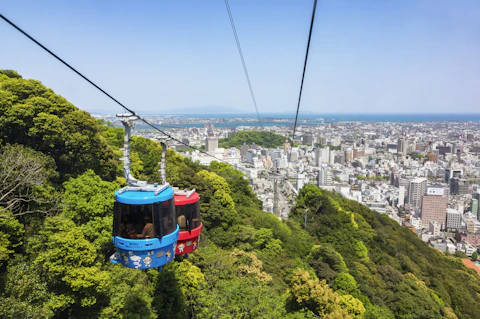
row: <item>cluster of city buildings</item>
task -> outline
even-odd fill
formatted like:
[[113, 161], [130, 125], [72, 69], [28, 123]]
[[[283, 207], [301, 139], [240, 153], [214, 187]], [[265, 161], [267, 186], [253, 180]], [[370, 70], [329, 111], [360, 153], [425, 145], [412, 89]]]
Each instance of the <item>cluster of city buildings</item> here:
[[[480, 245], [480, 218], [479, 214], [480, 186], [480, 122], [412, 122], [408, 123], [339, 122], [298, 127], [293, 146], [287, 137], [292, 128], [288, 126], [270, 126], [262, 129], [285, 136], [285, 143], [278, 148], [269, 149], [253, 144], [227, 149], [219, 147], [219, 139], [230, 136], [240, 130], [252, 130], [252, 127], [214, 128], [212, 124], [206, 124], [201, 128], [174, 129], [169, 132], [182, 142], [171, 144], [191, 159], [207, 165], [213, 160], [220, 160], [229, 163], [244, 172], [257, 196], [262, 200], [265, 211], [275, 213], [280, 217], [287, 218], [296, 194], [308, 182], [321, 188], [335, 191], [347, 198], [360, 202], [377, 211], [388, 216], [416, 233], [423, 240], [439, 250], [452, 253], [460, 250], [470, 256]], [[204, 146], [204, 152], [185, 149], [185, 144], [199, 148]], [[148, 131], [139, 131], [142, 135], [153, 138], [156, 133]]]

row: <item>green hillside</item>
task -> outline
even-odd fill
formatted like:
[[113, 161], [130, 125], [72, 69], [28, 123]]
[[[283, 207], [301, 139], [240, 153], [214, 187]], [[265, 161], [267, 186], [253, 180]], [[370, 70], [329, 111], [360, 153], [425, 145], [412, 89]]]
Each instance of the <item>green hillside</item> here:
[[[202, 220], [205, 228], [199, 248], [187, 261], [178, 256], [159, 273], [155, 270], [140, 271], [111, 264], [108, 259], [114, 250], [111, 242], [113, 191], [125, 185], [119, 161], [123, 131], [95, 120], [37, 81], [23, 79], [14, 71], [0, 71], [0, 235], [0, 318], [317, 318], [475, 318], [480, 318], [480, 283], [477, 275], [463, 266], [460, 261], [430, 248], [412, 233], [389, 219], [357, 203], [309, 185], [301, 191], [290, 220], [281, 222], [275, 216], [264, 212], [242, 173], [225, 164], [214, 162], [208, 167], [192, 162], [172, 151], [167, 152], [167, 181], [178, 187], [195, 187], [201, 197]], [[132, 141], [132, 171], [135, 177], [158, 182], [158, 161], [161, 151], [160, 144], [136, 136]], [[304, 207], [309, 207], [307, 228], [303, 229]]]
[[219, 139], [219, 147], [228, 148], [232, 147], [239, 148], [244, 144], [249, 146], [253, 144], [267, 148], [277, 148], [283, 146], [286, 137], [272, 132], [260, 131], [240, 131], [235, 133], [231, 137]]
[[402, 318], [455, 318], [454, 312], [459, 318], [480, 318], [480, 282], [476, 272], [463, 266], [460, 259], [446, 256], [423, 242], [415, 234], [384, 215], [377, 213], [354, 201], [345, 199], [338, 194], [321, 190], [309, 184], [301, 191], [297, 200], [297, 207], [292, 210], [296, 219], [303, 221], [304, 209], [299, 207], [310, 207], [306, 230], [321, 243], [317, 249], [334, 251], [339, 258], [333, 263], [321, 258], [312, 258], [309, 263], [319, 277], [325, 278], [335, 288], [338, 277], [347, 272], [355, 280], [357, 289], [353, 295], [364, 301], [368, 298], [370, 303], [389, 311], [389, 317]]

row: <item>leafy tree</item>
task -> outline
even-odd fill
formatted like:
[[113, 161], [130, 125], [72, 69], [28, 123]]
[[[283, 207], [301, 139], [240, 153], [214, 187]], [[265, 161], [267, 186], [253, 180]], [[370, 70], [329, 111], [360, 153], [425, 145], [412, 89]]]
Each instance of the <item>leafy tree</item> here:
[[[7, 181], [14, 171], [21, 183], [11, 194], [7, 186], [4, 199], [35, 198], [26, 205], [23, 201], [13, 213], [2, 202], [3, 215], [0, 219], [0, 318], [288, 318], [381, 318], [480, 318], [480, 281], [476, 273], [466, 268], [458, 258], [444, 255], [428, 246], [415, 235], [392, 220], [338, 194], [307, 185], [300, 192], [288, 221], [281, 221], [273, 215], [264, 212], [242, 173], [225, 164], [213, 162], [209, 167], [194, 163], [171, 150], [167, 151], [167, 181], [182, 188], [196, 188], [200, 195], [202, 218], [205, 227], [199, 247], [187, 260], [179, 255], [159, 273], [155, 269], [144, 272], [111, 264], [108, 259], [113, 250], [111, 237], [113, 191], [124, 184], [120, 162], [123, 130], [92, 118], [37, 81], [23, 79], [13, 71], [0, 71], [0, 179]], [[161, 148], [157, 142], [134, 136], [132, 140], [132, 170], [137, 178], [157, 181]], [[28, 183], [19, 172], [35, 164], [38, 168], [35, 183]], [[62, 196], [62, 212], [57, 215], [48, 211], [60, 192]], [[304, 213], [307, 208], [309, 212], [308, 226], [303, 230]], [[20, 210], [42, 213], [19, 215]], [[246, 134], [257, 138], [262, 134]]]
[[363, 303], [358, 299], [348, 294], [344, 295], [341, 295], [338, 297], [339, 301], [339, 306], [344, 309], [346, 309], [349, 315], [353, 318], [363, 318], [363, 316], [366, 311], [366, 310]]
[[6, 274], [6, 280], [4, 288], [4, 296], [0, 298], [0, 316], [4, 318], [53, 318], [56, 309], [54, 306], [54, 295], [49, 290], [46, 282], [42, 280], [41, 276], [37, 269], [28, 262], [19, 258], [8, 267]]
[[339, 274], [335, 280], [335, 281], [332, 288], [339, 294], [342, 295], [347, 295], [358, 296], [360, 292], [358, 291], [359, 286], [356, 281], [354, 277], [348, 273], [344, 272]]
[[2, 74], [10, 78], [21, 78], [19, 79], [23, 78], [14, 70], [0, 70], [0, 74]]
[[245, 175], [228, 164], [214, 161], [209, 165], [208, 170], [209, 170], [223, 177], [227, 182], [231, 190], [231, 195], [235, 203], [245, 207], [249, 207], [261, 209], [261, 201], [257, 199], [250, 186], [248, 181], [245, 177]]
[[468, 258], [468, 257], [465, 252], [457, 250], [454, 255], [455, 257], [462, 258]]
[[[396, 224], [389, 218], [377, 213], [358, 203], [344, 198], [337, 194], [309, 186], [301, 190], [296, 202], [302, 205], [311, 205], [312, 219], [309, 230], [320, 242], [320, 247], [330, 247], [342, 257], [347, 268], [342, 271], [333, 269], [332, 265], [339, 265], [332, 257], [339, 256], [330, 252], [327, 259], [314, 248], [307, 260], [319, 277], [324, 278], [342, 295], [342, 285], [351, 287], [349, 295], [363, 302], [365, 309], [364, 317], [369, 318], [435, 318], [459, 316], [476, 318], [480, 313], [468, 303], [476, 303], [480, 288], [478, 276], [470, 272], [455, 258], [447, 258], [424, 243], [414, 234]], [[303, 214], [297, 214], [298, 205], [292, 209], [291, 216], [303, 223]], [[349, 273], [358, 285], [358, 291], [354, 292], [352, 282]], [[465, 285], [461, 293], [458, 289], [459, 284]]]
[[473, 261], [477, 261], [478, 259], [478, 253], [475, 251], [474, 251], [471, 257]]
[[202, 194], [203, 200], [201, 204], [201, 210], [203, 222], [207, 228], [220, 227], [227, 229], [234, 222], [237, 217], [234, 201], [230, 195], [230, 189], [224, 178], [219, 176], [215, 173], [202, 170], [196, 174], [195, 184], [193, 186]]
[[50, 156], [55, 160], [58, 169], [62, 177], [75, 176], [90, 168], [103, 177], [109, 179], [114, 179], [116, 171], [117, 162], [113, 159], [113, 153], [100, 133], [102, 129], [100, 124], [95, 121], [87, 112], [79, 110], [63, 98], [44, 86], [39, 81], [22, 79], [18, 74], [8, 70], [0, 72], [0, 115], [0, 140], [4, 143], [25, 145]]
[[342, 307], [341, 301], [338, 295], [332, 291], [325, 281], [321, 281], [317, 278], [312, 276], [306, 271], [299, 269], [295, 269], [290, 285], [290, 302], [293, 309], [299, 309], [306, 308], [318, 315], [325, 318], [334, 318], [338, 317], [345, 318], [353, 318], [347, 314], [347, 310]]
[[187, 260], [180, 262], [173, 262], [167, 265], [159, 275], [157, 280], [156, 287], [155, 296], [153, 304], [158, 314], [165, 317], [172, 318], [176, 318], [195, 317], [201, 309], [202, 301], [206, 294], [204, 290], [206, 286], [205, 276], [200, 269]]
[[85, 238], [83, 231], [70, 220], [62, 216], [46, 218], [45, 227], [31, 243], [30, 249], [38, 252], [33, 263], [43, 271], [48, 287], [57, 292], [57, 300], [54, 308], [59, 309], [66, 307], [80, 308], [77, 311], [94, 306], [97, 302], [102, 300], [110, 279], [109, 273], [101, 270], [96, 262], [97, 256], [95, 246]]
[[10, 257], [15, 251], [15, 249], [22, 245], [23, 243], [24, 226], [16, 219], [13, 216], [6, 214], [6, 216], [0, 218], [0, 268], [4, 262], [8, 261]]
[[156, 280], [158, 273], [155, 269], [147, 272], [143, 272], [128, 268], [120, 267], [115, 265], [107, 264], [103, 269], [108, 272], [110, 279], [105, 289], [105, 295], [107, 299], [103, 301], [103, 307], [99, 308], [95, 316], [105, 319], [112, 318], [157, 318], [159, 315], [154, 308], [154, 296], [155, 288], [153, 284]]
[[109, 182], [103, 180], [91, 170], [87, 170], [85, 173], [75, 178], [71, 178], [63, 184], [65, 190], [64, 194], [63, 203], [64, 207], [63, 211], [66, 216], [80, 224], [84, 224], [96, 217], [114, 216], [113, 215], [114, 191], [120, 188], [120, 182]]
[[9, 211], [15, 215], [19, 215], [38, 212], [43, 212], [56, 211], [59, 207], [50, 204], [57, 201], [52, 197], [54, 193], [49, 184], [49, 178], [53, 178], [57, 176], [55, 169], [55, 165], [50, 158], [27, 147], [20, 145], [4, 146], [0, 151], [0, 180], [2, 180], [2, 185], [0, 185], [0, 217], [7, 216], [6, 212]]
[[[285, 141], [285, 137], [281, 135], [275, 133], [263, 131], [241, 131], [235, 133], [231, 136], [227, 138], [223, 138], [219, 140], [219, 146], [221, 147], [228, 148], [232, 147], [239, 148], [244, 144], [249, 145], [255, 144], [267, 148], [275, 148], [279, 147], [283, 145]], [[289, 139], [290, 144], [293, 142]]]

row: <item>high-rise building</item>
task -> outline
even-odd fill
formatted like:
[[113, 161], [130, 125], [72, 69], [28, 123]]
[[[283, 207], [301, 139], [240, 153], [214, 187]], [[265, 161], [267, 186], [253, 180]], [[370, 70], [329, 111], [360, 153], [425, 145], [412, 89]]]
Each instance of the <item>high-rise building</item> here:
[[278, 159], [282, 158], [283, 154], [281, 153], [284, 153], [280, 150], [275, 150], [270, 154], [272, 154], [272, 158], [274, 159]]
[[209, 137], [206, 138], [205, 143], [205, 149], [207, 153], [214, 154], [216, 149], [218, 148], [218, 138], [209, 136]]
[[461, 178], [463, 175], [463, 170], [459, 168], [458, 168], [449, 167], [445, 168], [445, 182], [449, 184], [449, 187], [451, 184], [451, 180], [455, 178]]
[[303, 144], [305, 145], [312, 146], [313, 142], [313, 134], [311, 133], [305, 133], [303, 136]]
[[426, 193], [423, 197], [422, 202], [422, 223], [426, 228], [430, 222], [435, 221], [443, 228], [445, 227], [447, 206], [448, 202], [448, 198], [445, 193], [445, 189], [441, 187], [428, 187]]
[[337, 154], [335, 155], [334, 156], [334, 163], [338, 163], [342, 165], [346, 164], [345, 163], [345, 156], [342, 154]]
[[254, 162], [254, 158], [255, 158], [258, 156], [256, 155], [254, 150], [248, 150], [245, 157], [246, 162], [247, 162], [251, 164], [255, 163]]
[[408, 203], [414, 208], [420, 208], [421, 206], [423, 196], [426, 192], [427, 180], [426, 178], [417, 178], [415, 179], [410, 181], [409, 185], [408, 196]]
[[405, 188], [404, 186], [400, 186], [399, 189], [398, 206], [399, 207], [404, 206], [405, 200]]
[[296, 185], [296, 189], [299, 190], [304, 187], [305, 181], [305, 174], [301, 174], [297, 172], [297, 178]]
[[408, 148], [408, 142], [404, 139], [406, 138], [399, 138], [397, 144], [397, 153], [407, 154]]
[[321, 150], [323, 150], [320, 148], [316, 148], [315, 151], [315, 166], [320, 167], [322, 163], [322, 154]]
[[476, 220], [471, 220], [467, 222], [466, 225], [467, 232], [472, 233], [478, 233], [478, 231], [480, 228], [480, 222]]
[[458, 229], [462, 227], [461, 220], [462, 222], [462, 214], [457, 210], [449, 208], [447, 208], [447, 215], [446, 226], [447, 230], [454, 230]]
[[477, 189], [477, 191], [472, 192], [472, 199], [471, 208], [471, 212], [476, 215], [478, 220], [480, 220], [480, 215], [479, 204], [480, 194]]
[[456, 195], [463, 195], [468, 194], [470, 184], [469, 180], [465, 179], [454, 178], [450, 180], [450, 190], [451, 194]]
[[240, 148], [240, 155], [242, 158], [245, 157], [247, 152], [249, 148], [246, 144], [243, 144]]
[[337, 136], [337, 138], [336, 136], [333, 140], [332, 138], [331, 145], [334, 146], [339, 146], [341, 143], [341, 138]]
[[298, 153], [294, 151], [292, 151], [291, 153], [290, 151], [289, 161], [292, 163], [298, 161]]
[[446, 154], [451, 152], [451, 147], [449, 146], [436, 146], [436, 150], [438, 150], [439, 154], [440, 155], [441, 155], [445, 156]]
[[285, 154], [289, 151], [291, 147], [288, 139], [288, 135], [287, 133], [286, 138], [284, 144], [284, 152]]
[[323, 164], [328, 164], [330, 161], [330, 151], [328, 145], [327, 147], [321, 148], [316, 148], [315, 151], [315, 163], [317, 167], [319, 167]]
[[353, 160], [353, 152], [351, 148], [345, 148], [345, 162], [352, 162]]
[[430, 221], [428, 227], [429, 231], [434, 235], [432, 236], [438, 236], [440, 235], [441, 225], [435, 221]]
[[318, 143], [322, 146], [326, 146], [327, 144], [327, 138], [324, 136], [319, 136], [318, 139]]
[[212, 124], [205, 124], [205, 128], [207, 133], [207, 136], [214, 136], [214, 125]]
[[318, 186], [325, 185], [331, 185], [332, 183], [332, 174], [328, 166], [322, 166], [322, 167], [318, 172]]
[[358, 148], [354, 148], [353, 151], [353, 159], [357, 158], [358, 157], [364, 156], [364, 148], [360, 148], [360, 147]]
[[336, 152], [337, 151], [331, 150], [329, 152], [329, 164], [331, 165], [335, 164], [335, 160]]

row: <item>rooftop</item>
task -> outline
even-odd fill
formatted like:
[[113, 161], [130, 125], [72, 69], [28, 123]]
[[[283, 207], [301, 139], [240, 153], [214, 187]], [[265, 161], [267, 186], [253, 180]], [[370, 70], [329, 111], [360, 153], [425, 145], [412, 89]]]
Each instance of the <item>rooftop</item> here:
[[471, 260], [467, 258], [463, 258], [462, 261], [464, 265], [468, 268], [474, 269], [477, 273], [479, 276], [480, 274], [480, 268], [477, 267]]

